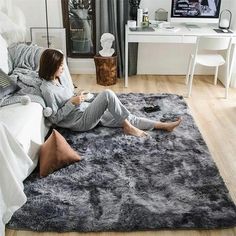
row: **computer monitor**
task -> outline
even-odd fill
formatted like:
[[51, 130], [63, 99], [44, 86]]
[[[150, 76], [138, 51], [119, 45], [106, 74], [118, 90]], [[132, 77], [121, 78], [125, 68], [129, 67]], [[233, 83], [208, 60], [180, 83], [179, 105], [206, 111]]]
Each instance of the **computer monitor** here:
[[173, 22], [179, 22], [188, 24], [195, 23], [218, 23], [219, 19], [221, 0], [172, 0], [171, 5], [171, 16], [170, 21]]

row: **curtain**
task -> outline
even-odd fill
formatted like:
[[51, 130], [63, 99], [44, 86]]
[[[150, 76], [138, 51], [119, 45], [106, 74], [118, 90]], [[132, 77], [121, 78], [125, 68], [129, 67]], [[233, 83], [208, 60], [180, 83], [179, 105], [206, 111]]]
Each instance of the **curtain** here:
[[25, 17], [21, 9], [13, 4], [12, 0], [0, 0], [0, 16], [1, 20], [0, 25], [0, 31], [2, 35], [10, 46], [11, 43], [21, 42], [25, 42], [26, 32], [26, 22]]
[[[118, 72], [118, 77], [124, 76], [125, 58], [125, 26], [129, 17], [129, 5], [128, 0], [96, 0], [96, 48], [97, 54], [99, 50], [101, 50], [100, 40], [102, 33], [112, 33], [115, 37], [114, 48], [117, 56]], [[129, 44], [129, 75], [136, 74], [137, 72], [137, 45]]]

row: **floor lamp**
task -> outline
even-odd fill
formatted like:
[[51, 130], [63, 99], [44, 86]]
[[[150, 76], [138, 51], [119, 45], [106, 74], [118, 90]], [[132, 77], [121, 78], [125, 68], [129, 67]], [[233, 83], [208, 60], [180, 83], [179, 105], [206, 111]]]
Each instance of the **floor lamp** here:
[[45, 0], [45, 7], [46, 21], [46, 31], [47, 45], [48, 49], [50, 47], [49, 34], [48, 19], [48, 11], [47, 0]]

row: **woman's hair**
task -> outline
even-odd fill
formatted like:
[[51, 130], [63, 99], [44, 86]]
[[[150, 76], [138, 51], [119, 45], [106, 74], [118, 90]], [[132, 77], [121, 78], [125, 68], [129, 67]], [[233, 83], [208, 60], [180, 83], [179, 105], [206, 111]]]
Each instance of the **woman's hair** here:
[[63, 62], [64, 56], [60, 51], [53, 49], [47, 49], [45, 50], [44, 50], [41, 56], [40, 60], [39, 73], [39, 77], [44, 79], [47, 80], [52, 80], [56, 72], [59, 68]]

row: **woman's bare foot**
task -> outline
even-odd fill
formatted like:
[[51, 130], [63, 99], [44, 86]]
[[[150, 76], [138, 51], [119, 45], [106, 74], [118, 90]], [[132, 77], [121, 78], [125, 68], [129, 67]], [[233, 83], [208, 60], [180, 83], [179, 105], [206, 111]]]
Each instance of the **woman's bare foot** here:
[[144, 132], [144, 131], [137, 128], [132, 125], [126, 120], [125, 120], [123, 125], [123, 129], [125, 134], [132, 135], [138, 137], [143, 137], [148, 136], [148, 133]]
[[180, 116], [177, 120], [178, 121], [170, 122], [157, 122], [155, 126], [155, 129], [160, 129], [170, 132], [174, 130], [174, 128], [175, 128], [179, 125], [182, 120]]

